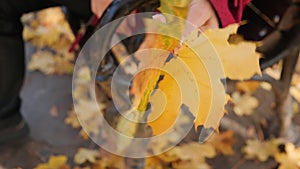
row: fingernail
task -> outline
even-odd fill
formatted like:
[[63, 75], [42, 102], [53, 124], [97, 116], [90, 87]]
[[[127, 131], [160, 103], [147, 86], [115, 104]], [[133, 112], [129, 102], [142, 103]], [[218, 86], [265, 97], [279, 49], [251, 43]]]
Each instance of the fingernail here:
[[162, 23], [166, 24], [167, 22], [165, 17], [161, 14], [156, 14], [152, 16], [152, 19], [159, 21]]

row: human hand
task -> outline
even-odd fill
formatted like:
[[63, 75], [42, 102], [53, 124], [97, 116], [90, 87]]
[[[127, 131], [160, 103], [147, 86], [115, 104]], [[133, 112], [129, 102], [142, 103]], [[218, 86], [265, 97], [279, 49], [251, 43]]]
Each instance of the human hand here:
[[109, 5], [113, 0], [91, 0], [91, 8], [93, 13], [99, 18], [101, 17], [103, 13]]
[[208, 29], [212, 29], [219, 28], [219, 23], [217, 15], [213, 7], [209, 1], [210, 0], [192, 0], [192, 1], [189, 8], [186, 25], [185, 26], [183, 34], [178, 47], [173, 50], [174, 54], [177, 54], [184, 40], [185, 40], [189, 33], [196, 29], [201, 29], [199, 30], [204, 31]]
[[192, 0], [191, 4], [190, 5], [188, 14], [187, 19], [188, 23], [187, 21], [184, 32], [183, 37], [185, 37], [192, 31], [196, 29], [201, 29], [199, 30], [204, 31], [208, 29], [214, 29], [219, 27], [219, 23], [217, 15], [212, 5], [209, 1], [210, 0]]

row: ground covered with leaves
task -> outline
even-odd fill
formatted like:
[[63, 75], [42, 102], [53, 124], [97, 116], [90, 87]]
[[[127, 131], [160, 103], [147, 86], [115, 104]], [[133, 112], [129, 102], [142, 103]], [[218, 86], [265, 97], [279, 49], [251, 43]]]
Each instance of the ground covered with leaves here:
[[[300, 142], [299, 138], [294, 139], [293, 143], [287, 140], [277, 138], [269, 129], [272, 128], [272, 123], [276, 123], [276, 118], [274, 110], [275, 104], [275, 100], [271, 85], [265, 82], [241, 82], [231, 81], [227, 83], [226, 92], [230, 97], [226, 106], [226, 112], [220, 123], [220, 129], [219, 133], [216, 132], [203, 143], [198, 143], [199, 130], [190, 132], [182, 142], [172, 149], [160, 155], [141, 159], [135, 159], [125, 158], [106, 152], [92, 142], [87, 136], [86, 132], [99, 133], [99, 129], [95, 123], [95, 119], [93, 114], [76, 114], [70, 105], [67, 105], [71, 111], [68, 112], [59, 112], [54, 104], [51, 109], [47, 110], [52, 117], [58, 117], [62, 113], [64, 118], [65, 125], [71, 126], [80, 136], [81, 140], [85, 143], [72, 150], [75, 153], [56, 151], [55, 146], [50, 153], [37, 152], [33, 150], [44, 145], [39, 143], [26, 143], [25, 146], [38, 154], [34, 155], [44, 157], [34, 161], [30, 165], [22, 166], [22, 164], [17, 166], [13, 165], [15, 160], [21, 160], [29, 154], [24, 153], [20, 156], [10, 158], [11, 163], [0, 160], [0, 165], [4, 165], [9, 168], [18, 167], [25, 169], [31, 167], [38, 169], [120, 169], [130, 168], [131, 163], [141, 163], [145, 169], [246, 169], [300, 169]], [[67, 75], [71, 76], [74, 64], [75, 54], [68, 52], [70, 46], [74, 39], [70, 29], [60, 8], [55, 8], [36, 13], [29, 14], [23, 17], [23, 21], [25, 24], [24, 37], [27, 42], [36, 46], [36, 52], [32, 55], [31, 60], [28, 66], [28, 71], [38, 71], [48, 76], [59, 75]], [[290, 93], [293, 97], [292, 106], [295, 125], [296, 124], [300, 125], [300, 115], [299, 111], [300, 93], [300, 68], [297, 68], [293, 78], [292, 85], [290, 89]], [[266, 69], [264, 72], [278, 80], [280, 70], [282, 66], [280, 63], [270, 68]], [[100, 111], [87, 100], [80, 105], [82, 109], [89, 109], [95, 112]], [[80, 73], [82, 81], [77, 82], [83, 84], [90, 79], [89, 74], [89, 70], [85, 69]], [[100, 98], [103, 102], [103, 111], [114, 111], [109, 108], [109, 104], [105, 96], [100, 94]], [[89, 125], [83, 131], [77, 118], [84, 119]], [[75, 97], [83, 98], [82, 91], [80, 87], [75, 89]], [[159, 133], [162, 126], [158, 124], [148, 124], [154, 128], [154, 132]], [[167, 142], [161, 142], [153, 148], [158, 150], [167, 144]], [[195, 125], [205, 125], [199, 118]], [[229, 72], [229, 76], [234, 77], [236, 71]], [[164, 90], [168, 89], [163, 83], [160, 87]], [[223, 117], [223, 106], [219, 115]], [[253, 67], [252, 73], [257, 70]], [[189, 52], [187, 48], [183, 53]], [[137, 107], [141, 103], [137, 102]], [[7, 160], [3, 154], [3, 159]], [[104, 89], [99, 89], [100, 92]], [[137, 96], [141, 98], [144, 96]], [[168, 119], [171, 117], [164, 117]]]

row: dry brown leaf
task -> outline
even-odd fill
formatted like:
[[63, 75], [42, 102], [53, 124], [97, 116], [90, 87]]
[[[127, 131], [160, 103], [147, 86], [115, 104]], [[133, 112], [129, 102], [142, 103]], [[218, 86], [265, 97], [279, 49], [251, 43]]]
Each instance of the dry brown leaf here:
[[53, 117], [58, 117], [58, 108], [55, 106], [53, 106], [50, 110], [50, 115]]

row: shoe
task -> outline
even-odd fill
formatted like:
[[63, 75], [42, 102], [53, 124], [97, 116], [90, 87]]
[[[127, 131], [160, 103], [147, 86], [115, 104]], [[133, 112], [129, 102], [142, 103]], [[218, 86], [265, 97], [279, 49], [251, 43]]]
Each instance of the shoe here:
[[21, 144], [24, 142], [25, 142], [29, 135], [29, 127], [28, 125], [22, 117], [21, 115], [17, 114], [12, 117], [2, 120], [0, 118], [0, 146], [10, 144]]

